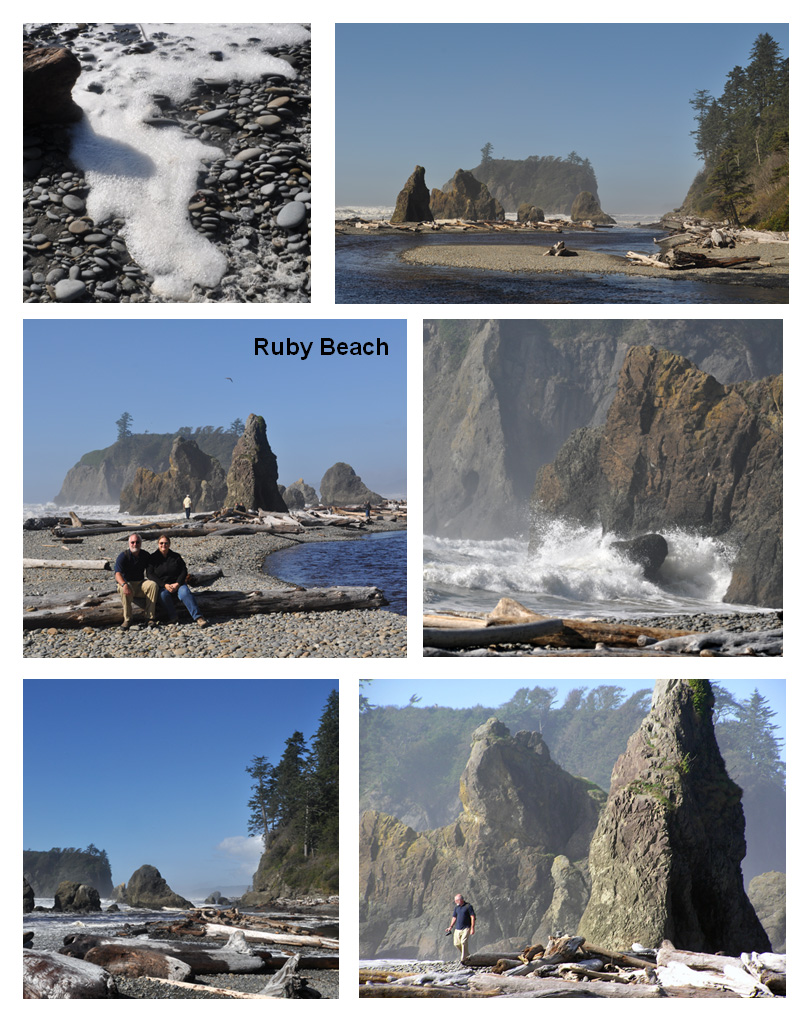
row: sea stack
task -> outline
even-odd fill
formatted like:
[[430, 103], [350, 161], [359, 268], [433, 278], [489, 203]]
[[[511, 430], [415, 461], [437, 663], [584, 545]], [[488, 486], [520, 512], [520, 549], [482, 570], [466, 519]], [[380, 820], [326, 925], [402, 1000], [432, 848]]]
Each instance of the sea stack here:
[[712, 714], [714, 695], [708, 680], [658, 679], [655, 685], [651, 709], [614, 767], [609, 796], [590, 846], [591, 896], [577, 931], [592, 943], [617, 950], [629, 949], [635, 941], [654, 949], [666, 938], [679, 949], [736, 956], [743, 952], [770, 950], [769, 940], [744, 890], [741, 862], [746, 852], [741, 790], [729, 777], [715, 739]]
[[265, 418], [250, 413], [244, 430], [233, 451], [230, 469], [227, 476], [227, 505], [243, 504], [247, 509], [261, 509], [269, 511], [286, 511], [287, 507], [278, 490], [278, 478], [277, 459], [268, 442]]
[[504, 209], [496, 199], [491, 196], [486, 185], [475, 178], [471, 172], [458, 169], [446, 191], [433, 188], [430, 200], [430, 208], [434, 219], [459, 219], [471, 221], [503, 221], [505, 217]]
[[581, 191], [573, 201], [571, 212], [572, 221], [579, 222], [588, 221], [598, 225], [615, 224], [615, 220], [602, 210], [597, 199], [590, 191]]
[[330, 504], [355, 505], [367, 503], [378, 504], [385, 500], [383, 496], [370, 490], [362, 481], [349, 464], [342, 462], [337, 462], [327, 470], [320, 483], [320, 490], [322, 502]]
[[186, 495], [190, 495], [194, 512], [205, 512], [221, 509], [226, 491], [226, 478], [224, 470], [217, 460], [200, 450], [195, 441], [178, 436], [173, 442], [169, 460], [169, 469], [161, 474], [144, 467], [138, 468], [132, 483], [124, 487], [120, 495], [120, 511], [132, 514], [167, 513], [180, 511]]
[[169, 886], [156, 867], [146, 863], [133, 873], [126, 887], [126, 901], [130, 906], [153, 909], [159, 909], [163, 907], [180, 908], [192, 908], [193, 904], [174, 892]]
[[429, 192], [425, 183], [425, 168], [417, 165], [397, 198], [395, 210], [390, 220], [391, 223], [420, 222], [432, 222], [433, 216], [430, 207], [430, 201]]

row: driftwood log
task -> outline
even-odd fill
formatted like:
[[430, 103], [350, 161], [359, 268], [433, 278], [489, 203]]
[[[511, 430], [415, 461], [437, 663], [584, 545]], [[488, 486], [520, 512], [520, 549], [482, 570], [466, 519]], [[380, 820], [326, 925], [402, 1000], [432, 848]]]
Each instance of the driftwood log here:
[[481, 628], [455, 629], [423, 628], [423, 642], [426, 647], [447, 648], [476, 647], [500, 644], [525, 643], [560, 632], [563, 627], [562, 621], [558, 619], [542, 620], [512, 625], [500, 625]]
[[[281, 612], [305, 612], [380, 608], [389, 603], [378, 587], [338, 587], [286, 590], [242, 591], [199, 591], [194, 596], [204, 617], [260, 615]], [[67, 628], [119, 625], [123, 616], [120, 598], [117, 593], [92, 597], [67, 605], [57, 603], [57, 599], [28, 597], [23, 613], [23, 630], [52, 627]], [[133, 620], [137, 623], [141, 610], [136, 598], [133, 605]]]
[[88, 560], [83, 560], [75, 559], [71, 560], [41, 559], [23, 558], [23, 568], [57, 568], [81, 570], [105, 570], [109, 571], [111, 567], [110, 561], [106, 559]]
[[[286, 933], [271, 933], [267, 931], [251, 929], [238, 929], [247, 941], [263, 942], [299, 946], [312, 946], [337, 950], [339, 946], [339, 941], [335, 939], [311, 935], [298, 935]], [[214, 923], [206, 923], [205, 932], [207, 936], [230, 936], [237, 930], [233, 927]]]
[[114, 996], [114, 982], [108, 973], [98, 966], [73, 957], [68, 957], [54, 952], [23, 949], [23, 999], [74, 999], [108, 998]]

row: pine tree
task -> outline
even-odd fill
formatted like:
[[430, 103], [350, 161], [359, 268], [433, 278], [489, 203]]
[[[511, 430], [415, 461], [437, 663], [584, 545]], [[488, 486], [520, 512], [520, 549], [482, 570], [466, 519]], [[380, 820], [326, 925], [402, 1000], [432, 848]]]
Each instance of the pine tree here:
[[124, 412], [120, 418], [115, 422], [118, 429], [118, 440], [124, 440], [132, 435], [131, 427], [130, 426], [133, 420], [132, 415], [128, 412]]
[[277, 786], [276, 770], [265, 756], [255, 756], [245, 769], [256, 782], [252, 787], [253, 794], [247, 803], [250, 811], [247, 827], [249, 833], [263, 837], [265, 850], [269, 843], [270, 835], [276, 824], [277, 808], [276, 800]]
[[339, 812], [339, 704], [338, 693], [334, 689], [327, 699], [317, 732], [312, 742], [311, 763], [310, 827], [311, 833], [310, 842], [314, 850], [338, 850]]

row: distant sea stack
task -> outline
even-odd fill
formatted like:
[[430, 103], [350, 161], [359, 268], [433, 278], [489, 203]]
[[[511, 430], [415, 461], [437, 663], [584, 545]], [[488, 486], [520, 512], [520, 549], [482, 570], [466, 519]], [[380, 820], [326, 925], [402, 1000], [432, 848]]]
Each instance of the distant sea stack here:
[[90, 851], [79, 851], [72, 849], [54, 848], [48, 851], [25, 850], [23, 854], [24, 872], [37, 897], [53, 897], [59, 885], [64, 881], [90, 885], [95, 888], [104, 897], [110, 897], [113, 889], [110, 866], [106, 851], [90, 846]]
[[615, 224], [616, 220], [602, 211], [598, 200], [591, 192], [583, 191], [578, 194], [573, 202], [570, 214], [573, 221], [578, 222], [588, 221], [598, 225]]
[[430, 195], [425, 183], [425, 168], [421, 166], [416, 166], [397, 198], [394, 212], [390, 219], [390, 223], [421, 222], [432, 221], [433, 217], [430, 207]]
[[498, 201], [491, 196], [485, 184], [476, 179], [470, 171], [458, 169], [449, 185], [442, 190], [434, 188], [431, 193], [430, 206], [433, 219], [460, 219], [474, 221], [502, 221], [505, 217], [504, 210]]
[[240, 503], [248, 509], [261, 509], [269, 511], [286, 511], [287, 507], [279, 492], [277, 483], [278, 477], [277, 460], [268, 442], [266, 423], [263, 417], [250, 413], [244, 430], [233, 451], [230, 469], [227, 476], [227, 488], [226, 501], [230, 507]]
[[174, 441], [169, 459], [169, 470], [159, 474], [142, 467], [137, 470], [132, 484], [126, 486], [120, 495], [120, 511], [132, 514], [172, 513], [181, 511], [184, 498], [189, 495], [195, 512], [211, 512], [222, 507], [226, 490], [226, 473], [217, 460], [210, 457], [200, 450], [195, 441], [178, 436]]
[[582, 191], [590, 192], [599, 203], [597, 181], [594, 170], [588, 159], [582, 159], [574, 152], [564, 159], [554, 156], [529, 156], [525, 159], [488, 158], [470, 171], [477, 180], [485, 184], [489, 192], [502, 206], [506, 212], [517, 212], [520, 205], [526, 203], [542, 209], [549, 215], [571, 215], [574, 198]]
[[169, 886], [156, 867], [146, 863], [133, 873], [126, 887], [126, 901], [130, 906], [151, 909], [159, 909], [164, 907], [185, 909], [194, 907], [192, 903], [174, 892]]
[[370, 490], [362, 481], [349, 464], [342, 462], [337, 462], [327, 470], [320, 483], [320, 491], [322, 502], [329, 504], [356, 505], [366, 503], [377, 504], [384, 501], [384, 497]]
[[655, 686], [651, 710], [614, 766], [609, 796], [590, 846], [591, 897], [577, 931], [591, 942], [616, 950], [628, 950], [635, 941], [654, 949], [666, 938], [681, 950], [738, 956], [741, 952], [770, 951], [769, 940], [744, 890], [741, 865], [745, 850], [741, 789], [729, 778], [715, 739], [712, 715], [714, 695], [707, 680], [658, 679]]
[[585, 859], [605, 793], [589, 782], [569, 774], [553, 761], [539, 733], [522, 731], [514, 735], [495, 717], [474, 730], [468, 762], [460, 780], [461, 815], [447, 826], [418, 833], [393, 817], [371, 810], [363, 815], [360, 828], [360, 951], [366, 955], [438, 958], [456, 957], [456, 950], [443, 934], [455, 893], [461, 893], [476, 908], [480, 923], [472, 951], [518, 950], [547, 936], [561, 924], [574, 928], [584, 908], [588, 891], [586, 871], [574, 861]]
[[602, 427], [574, 431], [554, 461], [539, 470], [532, 500], [533, 519], [531, 544], [541, 543], [543, 518], [563, 516], [589, 525], [600, 521], [605, 533], [623, 537], [673, 529], [722, 538], [736, 547], [732, 576], [724, 601], [782, 608], [783, 438], [782, 376], [725, 386], [678, 354], [646, 346], [629, 349], [620, 376], [617, 393]]

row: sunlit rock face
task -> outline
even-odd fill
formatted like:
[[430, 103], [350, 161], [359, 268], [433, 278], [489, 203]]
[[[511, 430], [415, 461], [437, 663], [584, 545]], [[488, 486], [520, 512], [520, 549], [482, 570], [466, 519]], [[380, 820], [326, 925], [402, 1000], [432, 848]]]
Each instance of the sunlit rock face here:
[[461, 814], [455, 822], [439, 829], [419, 833], [390, 816], [373, 811], [365, 812], [360, 826], [360, 950], [363, 955], [453, 957], [457, 953], [443, 932], [451, 916], [454, 895], [460, 893], [474, 906], [479, 920], [472, 951], [514, 950], [536, 942], [563, 923], [574, 929], [588, 890], [586, 867], [574, 862], [585, 856], [604, 796], [602, 791], [587, 781], [572, 777], [551, 760], [547, 747], [538, 733], [520, 732], [514, 736], [494, 717], [474, 731], [469, 759], [460, 781]]
[[730, 780], [716, 742], [712, 720], [713, 692], [707, 680], [660, 679], [656, 681], [651, 710], [614, 766], [609, 797], [589, 849], [591, 896], [577, 931], [592, 943], [619, 950], [638, 942], [654, 948], [667, 938], [679, 949], [736, 955], [743, 951], [769, 951], [769, 940], [744, 890], [741, 865], [745, 850], [741, 789]]
[[731, 581], [724, 600], [770, 607], [782, 607], [783, 376], [725, 386], [680, 355], [650, 346], [635, 346], [628, 350], [619, 378], [617, 392], [602, 427], [573, 432], [553, 462], [539, 470], [533, 496], [535, 543], [543, 514], [566, 517], [585, 524], [600, 521], [605, 532], [630, 537], [650, 531], [678, 528], [697, 534], [723, 538], [736, 547]]
[[248, 509], [263, 509], [269, 511], [285, 511], [287, 507], [278, 489], [277, 459], [268, 442], [266, 423], [263, 417], [250, 413], [244, 430], [233, 451], [230, 469], [227, 476], [227, 502], [230, 507], [240, 503]]

